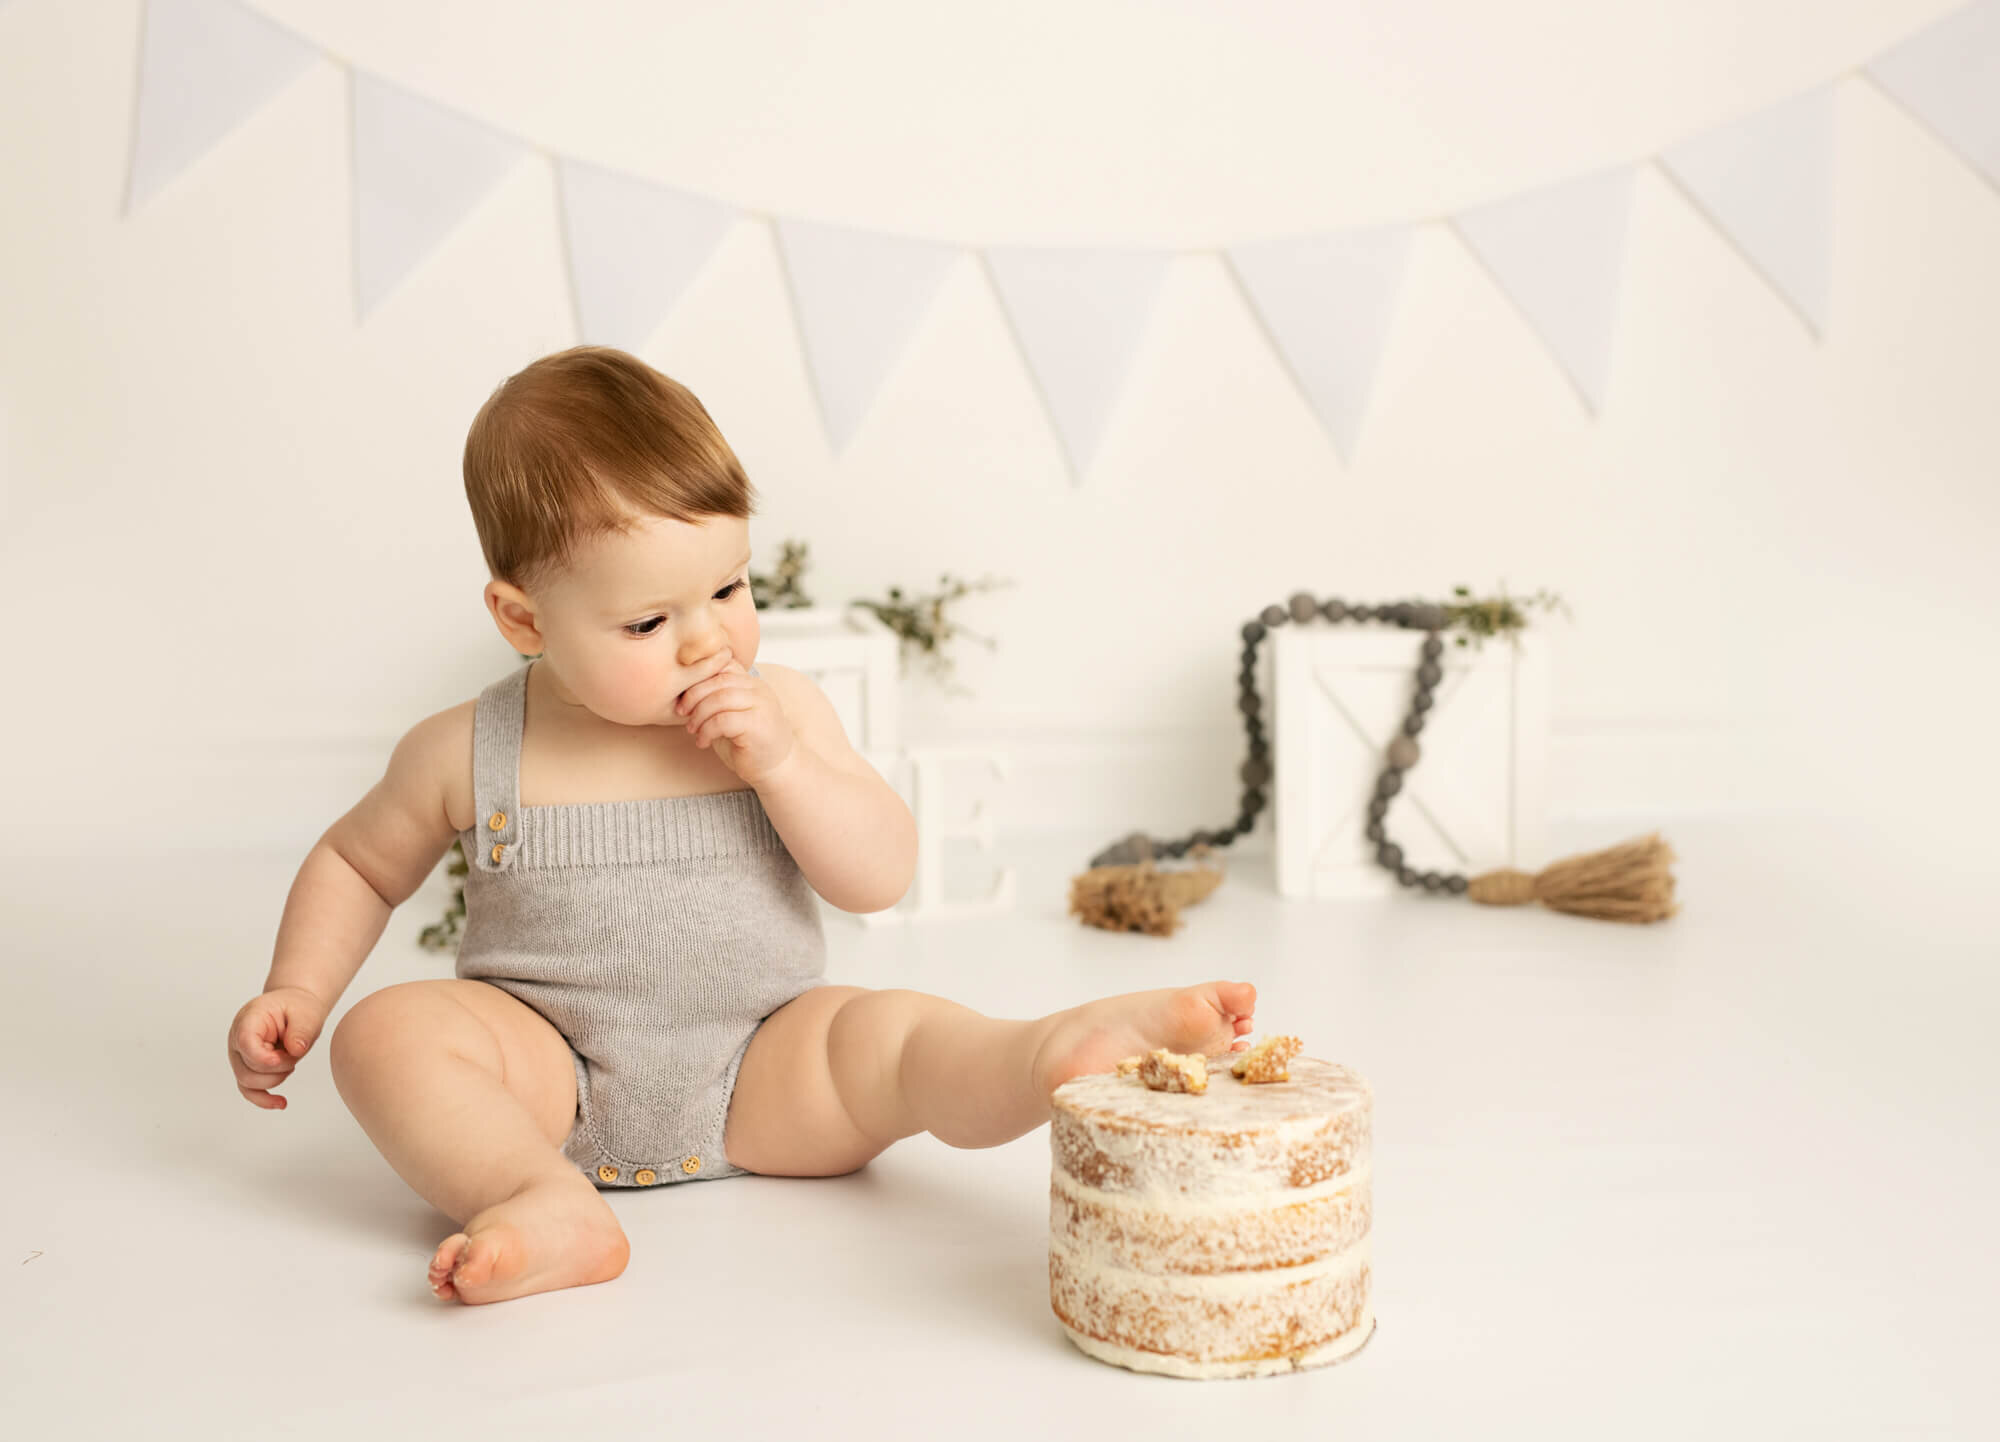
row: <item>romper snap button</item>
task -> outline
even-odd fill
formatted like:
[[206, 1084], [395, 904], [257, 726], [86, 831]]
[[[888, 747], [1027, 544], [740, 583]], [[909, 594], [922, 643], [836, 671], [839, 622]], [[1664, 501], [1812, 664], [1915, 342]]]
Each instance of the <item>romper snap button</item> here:
[[496, 864], [501, 862], [503, 853], [505, 848], [504, 844], [495, 844], [491, 851], [491, 859]]
[[618, 1169], [609, 1165], [601, 1165], [597, 1170], [598, 1179], [607, 1183], [616, 1181], [618, 1177]]
[[701, 1162], [699, 1156], [688, 1156], [681, 1164], [681, 1168], [686, 1175], [693, 1175], [700, 1170]]
[[656, 1179], [656, 1173], [651, 1169], [641, 1169], [634, 1173], [634, 1180], [640, 1185], [644, 1186], [653, 1184]]
[[504, 812], [496, 811], [490, 816], [488, 824], [490, 829], [497, 832], [503, 829], [506, 823], [506, 817]]

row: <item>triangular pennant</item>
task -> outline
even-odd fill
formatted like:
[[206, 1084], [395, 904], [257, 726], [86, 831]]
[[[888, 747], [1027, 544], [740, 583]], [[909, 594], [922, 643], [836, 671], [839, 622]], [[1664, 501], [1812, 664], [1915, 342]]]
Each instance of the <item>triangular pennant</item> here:
[[357, 312], [364, 317], [420, 262], [527, 151], [523, 144], [469, 117], [416, 96], [359, 69], [353, 73], [353, 141]]
[[1115, 400], [1122, 389], [1152, 315], [1172, 257], [1165, 252], [1088, 249], [999, 248], [984, 253], [1030, 369], [1039, 384], [1074, 471], [1079, 477], [1093, 458]]
[[1599, 408], [1605, 391], [1613, 342], [1630, 200], [1630, 168], [1593, 173], [1469, 210], [1452, 217], [1453, 224], [1555, 356], [1592, 412]]
[[1661, 163], [1697, 204], [1798, 311], [1816, 335], [1823, 331], [1830, 280], [1833, 106], [1831, 86], [1824, 86], [1677, 145], [1661, 155]]
[[320, 54], [314, 46], [232, 0], [150, 0], [145, 13], [134, 139], [125, 207], [129, 214], [309, 67]]
[[1308, 400], [1327, 427], [1343, 460], [1351, 455], [1407, 266], [1412, 231], [1404, 224], [1233, 247], [1226, 253], [1252, 304]]
[[636, 351], [658, 327], [732, 225], [737, 213], [721, 203], [563, 157], [558, 160], [560, 204], [579, 331], [582, 341]]
[[960, 252], [946, 245], [779, 217], [776, 226], [803, 339], [833, 452], [842, 451], [893, 365], [905, 349]]
[[1994, 184], [2000, 186], [2000, 0], [1977, 0], [1913, 36], [1868, 66], [1868, 74]]

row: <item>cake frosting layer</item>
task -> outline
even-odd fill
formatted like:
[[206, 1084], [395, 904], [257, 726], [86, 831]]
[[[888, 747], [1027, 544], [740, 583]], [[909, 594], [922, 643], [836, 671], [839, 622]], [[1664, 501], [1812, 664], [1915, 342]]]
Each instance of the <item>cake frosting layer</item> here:
[[1194, 1363], [1229, 1363], [1290, 1358], [1322, 1349], [1358, 1328], [1368, 1308], [1370, 1271], [1366, 1241], [1344, 1252], [1303, 1266], [1242, 1274], [1181, 1275], [1138, 1272], [1105, 1265], [1096, 1257], [1055, 1244], [1050, 1253], [1051, 1300], [1058, 1319], [1077, 1333], [1140, 1351], [1175, 1356]]
[[1191, 1274], [1250, 1271], [1299, 1266], [1346, 1250], [1368, 1235], [1371, 1221], [1371, 1195], [1365, 1168], [1323, 1184], [1253, 1198], [1205, 1198], [1107, 1192], [1075, 1181], [1059, 1170], [1051, 1182], [1051, 1238], [1077, 1251], [1098, 1254], [1110, 1265], [1138, 1271]]
[[1322, 1347], [1295, 1354], [1265, 1358], [1215, 1362], [1195, 1362], [1168, 1354], [1141, 1351], [1084, 1335], [1065, 1324], [1063, 1330], [1073, 1344], [1090, 1357], [1132, 1370], [1190, 1379], [1219, 1379], [1259, 1377], [1327, 1365], [1344, 1360], [1363, 1348], [1372, 1337], [1375, 1325], [1372, 1311], [1366, 1311], [1356, 1327]]
[[1108, 1192], [1157, 1192], [1221, 1196], [1270, 1192], [1309, 1186], [1356, 1170], [1369, 1159], [1370, 1093], [1366, 1083], [1348, 1067], [1303, 1056], [1291, 1062], [1291, 1081], [1249, 1085], [1220, 1070], [1203, 1094], [1150, 1091], [1135, 1079], [1108, 1073], [1075, 1078], [1052, 1095], [1051, 1144], [1056, 1165], [1080, 1183]]

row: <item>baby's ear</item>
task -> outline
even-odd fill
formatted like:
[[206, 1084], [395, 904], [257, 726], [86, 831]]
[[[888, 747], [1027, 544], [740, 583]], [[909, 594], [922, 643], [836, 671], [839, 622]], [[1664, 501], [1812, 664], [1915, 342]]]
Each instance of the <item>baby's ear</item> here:
[[538, 655], [544, 650], [532, 601], [521, 589], [506, 581], [490, 581], [483, 594], [483, 598], [502, 636], [520, 654], [527, 656]]

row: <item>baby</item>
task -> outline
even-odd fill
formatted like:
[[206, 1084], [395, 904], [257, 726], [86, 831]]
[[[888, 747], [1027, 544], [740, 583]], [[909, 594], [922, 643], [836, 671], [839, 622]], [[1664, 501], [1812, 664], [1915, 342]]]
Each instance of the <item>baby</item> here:
[[239, 1092], [259, 1108], [286, 1107], [274, 1090], [297, 1067], [398, 905], [419, 889], [456, 837], [468, 860], [465, 925], [453, 977], [390, 985], [355, 1002], [334, 1031], [328, 1055], [338, 1093], [396, 1173], [460, 1227], [435, 1248], [428, 1279], [436, 1296], [477, 1304], [618, 1277], [630, 1245], [600, 1190], [744, 1175], [829, 1176], [854, 1172], [898, 1139], [926, 1131], [959, 1148], [998, 1146], [1046, 1122], [1056, 1086], [1155, 1047], [1213, 1055], [1246, 1047], [1256, 991], [1236, 981], [1123, 995], [1031, 1020], [993, 1019], [931, 994], [828, 984], [817, 897], [854, 914], [893, 907], [912, 882], [915, 822], [897, 792], [850, 746], [831, 704], [804, 673], [756, 661], [760, 621], [747, 584], [755, 490], [703, 406], [681, 385], [619, 350], [582, 346], [538, 360], [498, 387], [474, 419], [464, 451], [464, 484], [490, 574], [483, 599], [503, 637], [528, 660], [468, 701], [420, 721], [395, 745], [383, 778], [315, 843], [287, 897], [265, 986], [231, 1021], [227, 1051]]

